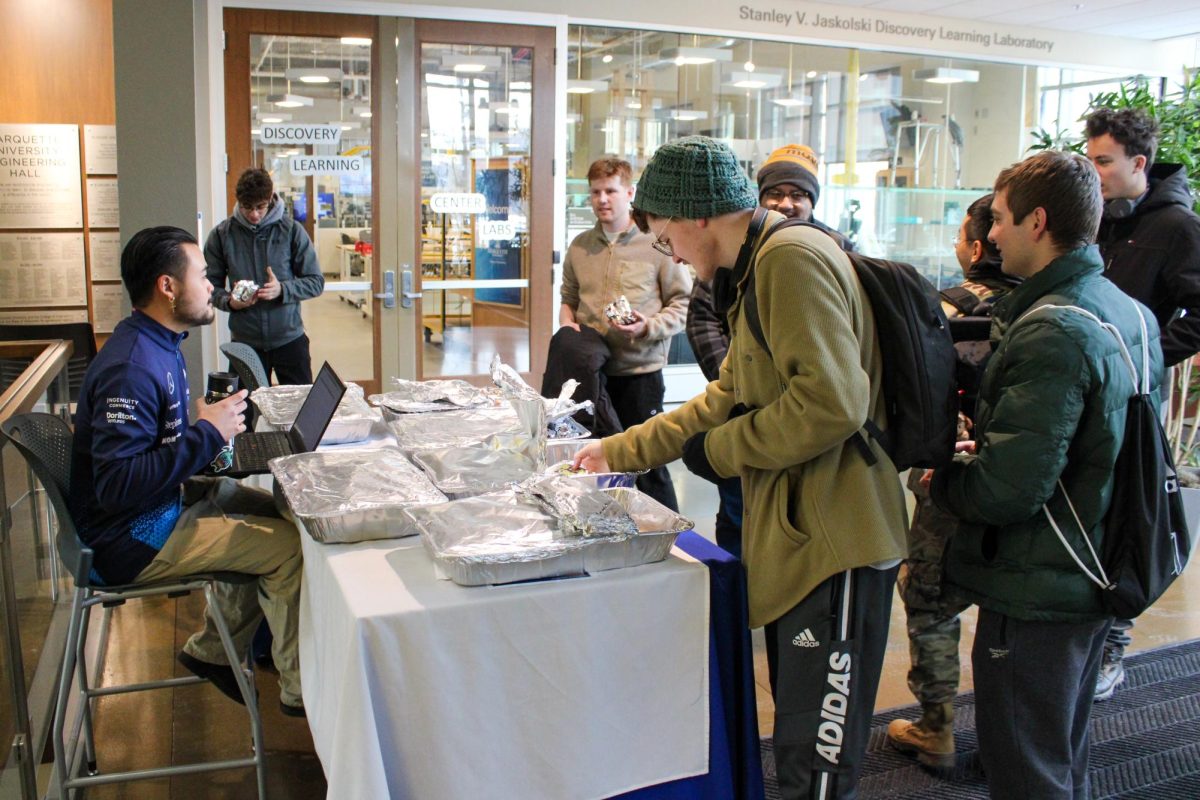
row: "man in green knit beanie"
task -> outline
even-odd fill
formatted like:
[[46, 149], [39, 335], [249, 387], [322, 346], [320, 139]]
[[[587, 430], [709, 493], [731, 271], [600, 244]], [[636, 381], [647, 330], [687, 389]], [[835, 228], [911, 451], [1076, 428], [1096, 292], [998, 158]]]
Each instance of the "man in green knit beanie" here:
[[[734, 153], [724, 144], [705, 137], [687, 137], [664, 144], [647, 164], [634, 197], [634, 220], [655, 238], [655, 246], [678, 261], [690, 263], [701, 280], [714, 280], [714, 304], [728, 316], [732, 339], [718, 378], [684, 406], [584, 448], [576, 462], [592, 471], [630, 471], [661, 465], [681, 457], [692, 472], [712, 480], [740, 475], [744, 491], [743, 557], [748, 573], [751, 627], [765, 626], [771, 685], [776, 707], [774, 744], [781, 795], [785, 798], [851, 797], [862, 765], [887, 637], [894, 581], [905, 546], [906, 510], [899, 476], [875, 439], [857, 436], [867, 418], [886, 427], [879, 348], [873, 311], [847, 257], [833, 240], [813, 227], [791, 227], [768, 236], [783, 215], [757, 207], [758, 197]], [[742, 306], [750, 272], [767, 348], [751, 334]], [[875, 459], [871, 465], [860, 449], [865, 441]]]

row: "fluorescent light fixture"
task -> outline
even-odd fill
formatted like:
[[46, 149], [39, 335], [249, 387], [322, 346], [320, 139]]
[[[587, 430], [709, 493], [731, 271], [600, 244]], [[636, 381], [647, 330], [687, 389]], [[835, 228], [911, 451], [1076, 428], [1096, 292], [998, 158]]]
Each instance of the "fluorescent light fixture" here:
[[279, 123], [291, 120], [292, 116], [291, 114], [281, 113], [277, 113], [261, 117], [259, 121], [265, 124], [272, 124]]
[[676, 48], [665, 48], [659, 52], [658, 57], [660, 61], [671, 61], [678, 66], [689, 65], [701, 65], [716, 62], [732, 62], [732, 51], [719, 48], [683, 47]]
[[497, 70], [502, 66], [500, 57], [493, 55], [482, 55], [459, 53], [444, 53], [441, 57], [441, 66], [456, 72], [469, 73], [478, 73], [487, 70]]
[[678, 109], [671, 112], [671, 117], [676, 120], [681, 121], [695, 121], [707, 119], [708, 115], [706, 111], [687, 109]]
[[296, 67], [298, 68], [288, 68], [285, 72], [285, 77], [289, 80], [298, 81], [307, 84], [325, 84], [343, 80], [343, 71], [339, 68]]
[[370, 46], [372, 43], [372, 39], [364, 37], [340, 37], [340, 43], [346, 45]]
[[626, 102], [625, 107], [631, 110], [639, 110], [642, 108], [642, 104], [639, 100], [631, 99]]
[[601, 59], [603, 63], [607, 64], [612, 62], [613, 58], [612, 54], [605, 54]]
[[517, 104], [513, 101], [508, 101], [497, 99], [485, 103], [481, 103], [480, 107], [488, 110], [496, 114], [505, 114], [514, 113], [519, 110]]
[[261, 129], [255, 128], [251, 128], [250, 132], [252, 136], [257, 136], [261, 134]]
[[958, 69], [946, 67], [931, 68], [914, 70], [913, 79], [939, 84], [974, 83], [978, 82], [980, 75], [979, 71], [971, 69]]
[[267, 102], [271, 103], [278, 107], [285, 108], [290, 108], [309, 107], [313, 106], [313, 99], [309, 97], [290, 94], [274, 94], [267, 97]]
[[335, 121], [333, 124], [339, 125], [341, 130], [347, 131], [356, 129], [360, 127], [360, 122], [343, 120], [341, 121]]
[[771, 102], [784, 108], [795, 107], [807, 107], [812, 105], [812, 97], [805, 95], [801, 96], [788, 96], [776, 98], [772, 98]]
[[813, 79], [817, 77], [818, 73], [816, 70], [809, 70], [806, 74], [807, 79]]
[[761, 89], [779, 86], [782, 82], [782, 75], [764, 71], [751, 72], [735, 71], [729, 75], [728, 84], [738, 88], [749, 89]]
[[599, 91], [605, 91], [609, 88], [606, 81], [568, 79], [567, 94], [590, 94]]

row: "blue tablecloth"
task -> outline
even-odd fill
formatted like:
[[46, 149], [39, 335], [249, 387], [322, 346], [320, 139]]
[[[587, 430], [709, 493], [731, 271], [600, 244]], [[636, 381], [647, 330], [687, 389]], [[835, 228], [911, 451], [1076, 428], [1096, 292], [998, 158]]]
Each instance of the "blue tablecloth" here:
[[746, 575], [740, 561], [694, 532], [685, 532], [677, 538], [678, 547], [708, 566], [710, 574], [710, 749], [708, 774], [657, 785], [618, 796], [619, 800], [762, 800], [764, 793], [759, 746], [751, 641], [747, 623]]

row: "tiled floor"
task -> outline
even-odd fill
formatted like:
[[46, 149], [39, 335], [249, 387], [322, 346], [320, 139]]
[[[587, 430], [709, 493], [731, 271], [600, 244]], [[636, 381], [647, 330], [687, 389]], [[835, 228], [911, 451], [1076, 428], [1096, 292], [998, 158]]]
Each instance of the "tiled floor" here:
[[[150, 766], [169, 760], [179, 763], [201, 757], [233, 757], [244, 752], [249, 733], [243, 710], [207, 686], [193, 686], [149, 697], [115, 697], [102, 700], [96, 717], [101, 767], [108, 770]], [[179, 670], [172, 659], [189, 633], [199, 626], [203, 600], [193, 596], [179, 602], [161, 601], [123, 606], [113, 612], [113, 646], [105, 675], [107, 681], [130, 680]], [[269, 764], [269, 790], [272, 798], [325, 798], [327, 789], [305, 722], [282, 716], [277, 709], [275, 676], [258, 674]], [[1200, 637], [1200, 567], [1193, 565], [1160, 602], [1139, 620], [1134, 632], [1134, 650]], [[107, 787], [88, 792], [88, 798], [185, 799], [254, 797], [254, 777], [248, 769], [230, 772]], [[877, 708], [884, 709], [913, 702], [904, 682], [908, 659], [903, 611], [898, 601], [893, 606], [891, 629]], [[703, 534], [712, 537], [716, 500], [710, 485], [685, 473], [677, 463], [672, 469], [683, 511]], [[755, 657], [761, 733], [770, 734], [772, 706], [767, 687], [764, 649], [758, 636]], [[974, 630], [974, 613], [965, 615], [963, 630], [963, 689], [970, 688], [969, 649]]]

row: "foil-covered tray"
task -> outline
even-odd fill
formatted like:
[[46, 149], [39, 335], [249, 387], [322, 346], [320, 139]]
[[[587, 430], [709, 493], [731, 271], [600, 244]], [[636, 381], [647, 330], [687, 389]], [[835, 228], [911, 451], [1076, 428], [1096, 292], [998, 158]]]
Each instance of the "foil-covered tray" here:
[[[381, 412], [366, 403], [362, 387], [353, 383], [346, 383], [346, 391], [320, 442], [327, 445], [360, 442], [370, 437], [374, 423], [382, 418]], [[310, 390], [311, 385], [280, 385], [256, 388], [250, 397], [264, 420], [276, 429], [286, 429], [290, 428]]]
[[454, 582], [464, 586], [491, 585], [584, 574], [656, 562], [665, 558], [679, 533], [692, 527], [691, 522], [645, 495], [630, 489], [606, 489], [637, 523], [637, 535], [595, 538], [562, 537], [557, 520], [542, 508], [511, 493], [493, 493], [437, 505], [413, 507], [406, 512], [421, 531], [423, 544], [439, 568]]
[[271, 460], [270, 468], [294, 515], [301, 521], [314, 540], [325, 543], [345, 543], [416, 535], [419, 531], [404, 510], [415, 505], [444, 503], [446, 499], [429, 481], [427, 477], [394, 448], [377, 448], [303, 453]]
[[536, 464], [524, 453], [509, 449], [496, 449], [480, 445], [469, 447], [457, 447], [419, 450], [411, 454], [412, 461], [424, 471], [433, 485], [450, 499], [457, 499], [496, 491], [529, 478], [536, 471]]
[[420, 413], [450, 411], [456, 409], [493, 406], [500, 402], [500, 393], [493, 387], [477, 387], [463, 380], [440, 380], [414, 381], [393, 377], [393, 390], [387, 393], [371, 395], [369, 399], [371, 403], [398, 413]]
[[402, 449], [411, 454], [421, 450], [468, 446], [481, 443], [490, 436], [517, 428], [519, 420], [513, 408], [507, 405], [493, 408], [463, 409], [433, 413], [395, 413], [384, 406], [384, 417]]

